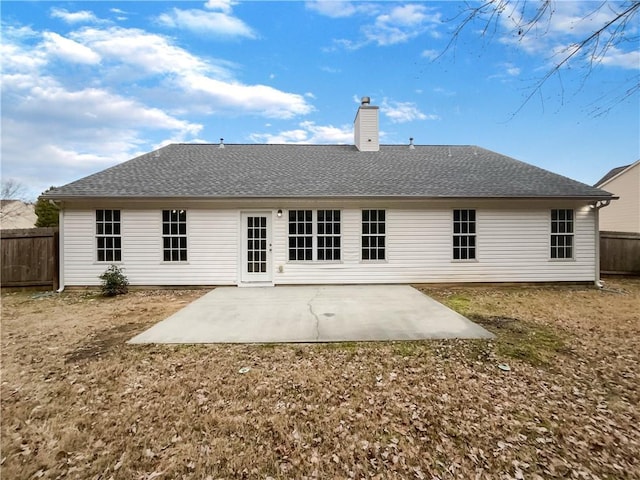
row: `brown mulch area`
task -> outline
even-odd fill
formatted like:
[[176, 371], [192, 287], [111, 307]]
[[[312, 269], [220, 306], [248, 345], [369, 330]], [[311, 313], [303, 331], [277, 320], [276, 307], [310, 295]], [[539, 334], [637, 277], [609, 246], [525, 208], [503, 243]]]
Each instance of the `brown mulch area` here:
[[416, 287], [497, 333], [495, 341], [443, 341], [299, 345], [131, 346], [125, 341], [205, 293], [201, 291], [140, 291], [107, 300], [89, 292], [71, 292], [58, 295], [2, 294], [1, 477], [16, 479], [41, 478], [115, 479], [234, 478], [335, 478], [640, 479], [640, 279], [609, 279], [604, 291], [589, 287]]

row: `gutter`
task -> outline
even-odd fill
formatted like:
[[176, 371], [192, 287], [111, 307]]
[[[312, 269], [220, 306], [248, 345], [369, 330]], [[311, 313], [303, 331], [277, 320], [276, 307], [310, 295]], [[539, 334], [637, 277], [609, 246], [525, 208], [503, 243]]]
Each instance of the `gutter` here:
[[594, 285], [598, 288], [603, 290], [605, 283], [600, 278], [600, 242], [599, 219], [599, 210], [610, 205], [612, 199], [617, 199], [620, 197], [612, 197], [611, 199], [599, 200], [592, 203], [591, 207], [595, 210], [594, 215], [594, 230], [595, 252], [595, 276]]

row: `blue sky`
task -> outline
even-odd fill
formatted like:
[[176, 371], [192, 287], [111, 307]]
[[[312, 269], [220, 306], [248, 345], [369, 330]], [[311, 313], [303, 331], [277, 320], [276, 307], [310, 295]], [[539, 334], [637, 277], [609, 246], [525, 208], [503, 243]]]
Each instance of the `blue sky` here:
[[[580, 22], [599, 2], [557, 2], [553, 18], [524, 39], [516, 37], [506, 17], [488, 37], [482, 37], [479, 24], [468, 25], [452, 48], [445, 50], [465, 4], [461, 2], [235, 2], [212, 0], [205, 2], [2, 2], [2, 176], [22, 182], [33, 198], [51, 185], [59, 186], [172, 142], [245, 143], [353, 143], [352, 124], [360, 97], [367, 96], [380, 108], [381, 143], [402, 144], [414, 136], [416, 144], [475, 144], [591, 184], [612, 168], [640, 159], [640, 101], [638, 93], [616, 102], [616, 94], [637, 82], [640, 71], [640, 49], [637, 40], [612, 47], [593, 65], [578, 57], [535, 92], [535, 86], [558, 57], [554, 55], [612, 17], [616, 2]], [[638, 18], [626, 28], [629, 35], [638, 35]], [[611, 107], [603, 116], [593, 112], [596, 107]]]

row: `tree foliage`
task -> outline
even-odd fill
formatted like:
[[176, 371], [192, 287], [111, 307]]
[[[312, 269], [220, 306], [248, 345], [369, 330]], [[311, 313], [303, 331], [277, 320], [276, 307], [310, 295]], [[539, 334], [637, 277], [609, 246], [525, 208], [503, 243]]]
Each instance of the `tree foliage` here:
[[[598, 65], [611, 63], [613, 56], [627, 55], [623, 48], [631, 45], [631, 55], [637, 55], [639, 38], [638, 17], [640, 10], [640, 1], [634, 0], [618, 1], [574, 2], [582, 8], [577, 17], [557, 18], [563, 16], [560, 12], [567, 4], [551, 0], [533, 2], [525, 0], [487, 0], [477, 3], [468, 2], [465, 9], [456, 17], [453, 33], [445, 52], [454, 47], [463, 30], [479, 28], [482, 37], [490, 40], [499, 32], [506, 32], [514, 42], [526, 46], [547, 36], [563, 22], [575, 40], [560, 46], [556, 45], [548, 51], [549, 66], [545, 73], [535, 82], [518, 110], [522, 109], [534, 96], [541, 95], [541, 89], [551, 77], [559, 77], [563, 98], [564, 92], [561, 76], [562, 71], [577, 66], [584, 69], [582, 82], [586, 82], [593, 69]], [[601, 114], [640, 91], [640, 73], [636, 67], [628, 77], [625, 84], [599, 99], [592, 106], [594, 115]]]
[[[37, 216], [36, 227], [54, 227], [59, 225], [59, 208], [54, 204], [45, 199], [40, 195], [35, 205], [35, 212]], [[42, 194], [44, 194], [55, 187], [51, 187]]]

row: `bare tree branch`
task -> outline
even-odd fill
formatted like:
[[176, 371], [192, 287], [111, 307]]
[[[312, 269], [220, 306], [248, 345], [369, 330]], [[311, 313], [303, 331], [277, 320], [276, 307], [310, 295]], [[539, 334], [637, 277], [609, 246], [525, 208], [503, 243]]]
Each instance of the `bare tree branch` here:
[[[579, 41], [553, 53], [556, 60], [548, 70], [533, 86], [518, 109], [511, 116], [517, 115], [529, 102], [534, 96], [541, 95], [542, 87], [554, 76], [558, 77], [561, 70], [568, 68], [570, 63], [580, 58], [586, 60], [581, 66], [586, 69], [580, 89], [583, 87], [595, 67], [603, 64], [611, 51], [627, 43], [637, 46], [640, 39], [637, 25], [633, 23], [640, 11], [640, 1], [634, 0], [614, 4], [604, 1], [598, 3], [578, 22], [596, 21], [598, 14], [606, 11], [613, 15], [604, 23]], [[480, 23], [480, 34], [483, 38], [492, 37], [499, 28], [504, 28], [505, 19], [511, 22], [513, 35], [518, 37], [518, 42], [523, 42], [529, 37], [542, 38], [551, 30], [553, 16], [557, 14], [556, 2], [552, 0], [533, 2], [525, 0], [487, 0], [478, 5], [467, 3], [465, 10], [451, 21], [456, 23], [451, 37], [445, 49], [436, 59], [441, 57], [455, 46], [462, 32], [474, 24]], [[619, 91], [613, 92], [617, 102], [604, 109], [597, 107], [591, 113], [600, 115], [636, 93], [640, 90], [640, 74], [629, 80], [632, 85], [622, 89], [622, 95]], [[564, 86], [560, 92], [564, 99]]]

